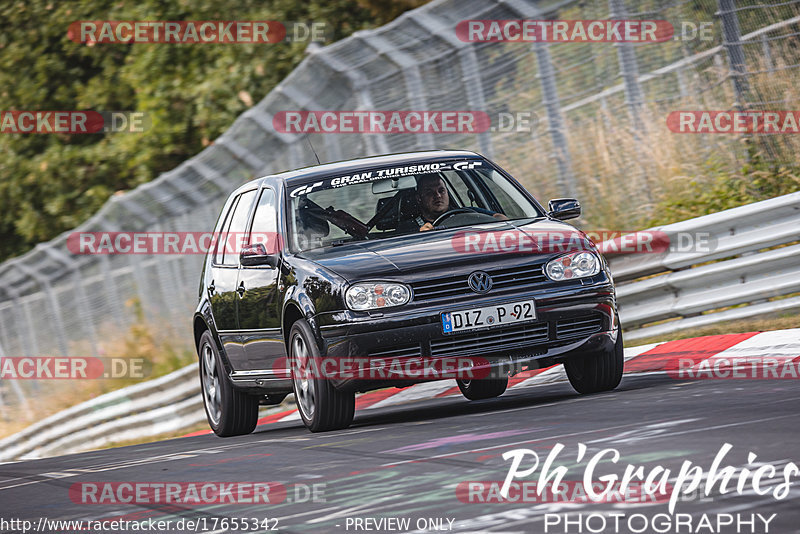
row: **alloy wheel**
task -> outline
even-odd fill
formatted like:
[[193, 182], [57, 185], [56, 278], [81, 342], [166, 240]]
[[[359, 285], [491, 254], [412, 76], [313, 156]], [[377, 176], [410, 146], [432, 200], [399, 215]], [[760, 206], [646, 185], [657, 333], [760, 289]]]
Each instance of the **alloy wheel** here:
[[293, 339], [292, 348], [292, 354], [293, 358], [292, 367], [292, 377], [297, 404], [306, 418], [312, 419], [315, 411], [315, 390], [312, 380], [308, 348], [302, 336], [297, 334]]
[[209, 417], [215, 425], [219, 424], [221, 413], [221, 394], [219, 377], [216, 364], [216, 358], [212, 348], [208, 343], [204, 343], [202, 352], [203, 356], [202, 372], [203, 395]]

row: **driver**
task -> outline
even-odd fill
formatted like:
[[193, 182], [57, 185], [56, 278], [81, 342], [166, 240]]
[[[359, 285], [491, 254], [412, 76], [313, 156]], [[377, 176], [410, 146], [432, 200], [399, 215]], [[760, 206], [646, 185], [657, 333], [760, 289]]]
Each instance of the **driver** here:
[[[420, 231], [428, 231], [434, 229], [433, 222], [439, 217], [451, 209], [449, 195], [444, 182], [440, 176], [435, 174], [425, 174], [418, 181], [416, 191], [416, 197], [420, 210], [420, 216], [415, 219]], [[499, 220], [509, 220], [506, 216], [500, 213], [493, 213], [492, 211], [476, 207], [467, 207], [476, 212], [491, 215]]]

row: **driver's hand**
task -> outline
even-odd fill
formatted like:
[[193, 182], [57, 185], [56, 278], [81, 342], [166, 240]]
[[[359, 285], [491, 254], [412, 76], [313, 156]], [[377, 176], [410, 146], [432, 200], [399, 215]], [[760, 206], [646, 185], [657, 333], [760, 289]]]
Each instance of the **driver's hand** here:
[[432, 230], [435, 228], [434, 227], [430, 222], [426, 222], [423, 226], [421, 226], [419, 231], [427, 231]]
[[499, 213], [496, 213], [492, 215], [495, 219], [502, 220], [508, 220], [508, 217], [503, 214]]

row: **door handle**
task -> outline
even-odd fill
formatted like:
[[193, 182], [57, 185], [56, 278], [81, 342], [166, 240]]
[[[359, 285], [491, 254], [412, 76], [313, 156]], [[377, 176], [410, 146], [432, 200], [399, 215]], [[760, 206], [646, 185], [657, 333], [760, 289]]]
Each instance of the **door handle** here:
[[244, 294], [246, 290], [245, 287], [244, 282], [241, 282], [237, 289], [237, 292], [241, 298]]
[[207, 288], [207, 290], [209, 294], [209, 296], [213, 296], [213, 295], [215, 292], [215, 285], [213, 279], [211, 283]]

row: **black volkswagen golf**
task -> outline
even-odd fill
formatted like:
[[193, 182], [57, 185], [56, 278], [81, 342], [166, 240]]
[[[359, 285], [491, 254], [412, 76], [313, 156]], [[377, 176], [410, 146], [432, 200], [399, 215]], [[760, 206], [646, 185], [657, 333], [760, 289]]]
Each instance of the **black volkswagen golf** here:
[[571, 385], [582, 394], [616, 388], [623, 373], [622, 337], [616, 310], [614, 285], [604, 260], [586, 235], [561, 220], [580, 216], [580, 204], [574, 199], [551, 200], [547, 211], [513, 178], [490, 160], [467, 151], [431, 151], [374, 157], [315, 166], [260, 178], [241, 186], [230, 195], [215, 226], [215, 243], [205, 260], [193, 328], [199, 357], [203, 400], [211, 429], [220, 436], [244, 435], [256, 427], [259, 405], [280, 403], [289, 393], [294, 393], [301, 418], [313, 432], [347, 428], [354, 418], [355, 393], [388, 387], [404, 387], [427, 380], [455, 379], [464, 397], [473, 400], [501, 396], [513, 374], [563, 363]]

